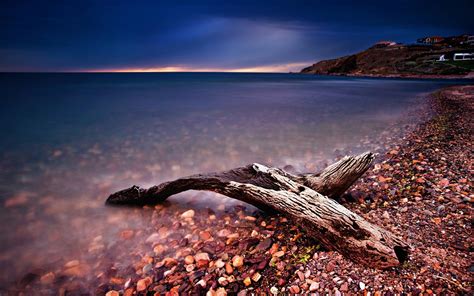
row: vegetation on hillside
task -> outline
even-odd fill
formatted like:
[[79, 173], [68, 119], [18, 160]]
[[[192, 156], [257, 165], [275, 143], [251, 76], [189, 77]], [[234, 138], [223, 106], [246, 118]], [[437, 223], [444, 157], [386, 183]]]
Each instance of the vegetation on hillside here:
[[321, 61], [303, 69], [300, 73], [334, 75], [363, 75], [386, 76], [397, 75], [401, 76], [420, 75], [466, 75], [473, 71], [474, 65], [474, 61], [438, 61], [441, 55], [450, 56], [460, 52], [474, 52], [474, 46], [459, 46], [453, 47], [434, 45], [405, 45], [397, 44], [389, 46], [374, 46], [359, 53], [334, 59]]

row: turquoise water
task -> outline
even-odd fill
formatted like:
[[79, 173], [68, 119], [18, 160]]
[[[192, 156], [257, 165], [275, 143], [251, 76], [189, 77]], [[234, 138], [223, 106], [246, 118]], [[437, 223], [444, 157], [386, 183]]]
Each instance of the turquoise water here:
[[[386, 132], [388, 128], [414, 123], [413, 107], [422, 105], [422, 96], [444, 86], [466, 82], [460, 81], [377, 79], [312, 76], [291, 74], [160, 73], [134, 74], [7, 74], [0, 74], [0, 202], [0, 267], [5, 271], [0, 274], [0, 288], [20, 279], [25, 273], [38, 269], [45, 270], [56, 269], [72, 259], [90, 263], [106, 256], [123, 259], [126, 255], [112, 252], [111, 247], [118, 243], [117, 233], [124, 229], [147, 227], [149, 216], [137, 210], [106, 208], [102, 203], [111, 192], [133, 185], [149, 186], [168, 179], [194, 173], [227, 169], [255, 162], [276, 166], [292, 165], [297, 171], [314, 171], [339, 155], [370, 150], [384, 150], [373, 141]], [[223, 205], [222, 199], [194, 193], [190, 201], [175, 200], [177, 210], [188, 207], [189, 201], [195, 206]]]

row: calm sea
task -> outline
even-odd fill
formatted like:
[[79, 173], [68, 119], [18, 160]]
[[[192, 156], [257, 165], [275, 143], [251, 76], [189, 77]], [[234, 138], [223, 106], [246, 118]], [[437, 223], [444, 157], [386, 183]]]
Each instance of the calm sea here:
[[[376, 139], [402, 136], [408, 126], [417, 120], [416, 108], [423, 104], [423, 95], [445, 86], [462, 83], [462, 81], [376, 79], [310, 76], [291, 74], [162, 73], [146, 74], [5, 74], [0, 74], [0, 266], [0, 288], [20, 279], [28, 272], [58, 270], [68, 261], [77, 260], [89, 266], [106, 256], [125, 264], [127, 255], [113, 252], [121, 230], [146, 228], [150, 217], [139, 210], [105, 207], [103, 203], [108, 194], [134, 184], [148, 186], [176, 177], [194, 173], [221, 170], [256, 162], [274, 166], [292, 165], [296, 171], [315, 171], [340, 155], [368, 150], [382, 152], [385, 147]], [[223, 204], [222, 199], [207, 194], [193, 194], [191, 200], [173, 198], [177, 211], [194, 206], [218, 206]], [[92, 280], [96, 276], [92, 273], [84, 281]]]

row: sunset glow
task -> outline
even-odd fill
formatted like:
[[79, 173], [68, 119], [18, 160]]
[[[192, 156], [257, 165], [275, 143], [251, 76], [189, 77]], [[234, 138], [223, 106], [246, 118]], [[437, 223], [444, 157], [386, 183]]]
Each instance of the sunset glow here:
[[239, 68], [204, 68], [184, 66], [167, 66], [163, 67], [133, 68], [102, 69], [85, 70], [79, 72], [95, 72], [99, 73], [110, 72], [114, 73], [127, 72], [225, 72], [244, 73], [248, 72], [267, 73], [273, 73], [277, 72], [284, 73], [294, 71], [299, 71], [303, 67], [312, 63], [310, 62], [300, 62], [298, 63], [281, 64], [273, 65], [266, 65], [253, 67]]

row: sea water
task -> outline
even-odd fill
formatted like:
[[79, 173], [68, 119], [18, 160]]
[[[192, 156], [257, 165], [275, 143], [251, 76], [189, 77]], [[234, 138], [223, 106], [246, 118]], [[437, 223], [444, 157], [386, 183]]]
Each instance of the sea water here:
[[[97, 262], [120, 262], [124, 267], [134, 260], [127, 252], [138, 249], [147, 236], [138, 231], [133, 241], [128, 243], [126, 250], [114, 247], [121, 244], [120, 233], [125, 229], [147, 229], [151, 213], [140, 209], [106, 207], [103, 203], [110, 193], [135, 184], [146, 187], [177, 177], [196, 173], [223, 170], [256, 162], [271, 166], [288, 167], [300, 172], [316, 171], [343, 154], [356, 153], [368, 150], [383, 152], [383, 144], [377, 145], [377, 139], [396, 129], [398, 134], [390, 134], [395, 144], [406, 131], [403, 127], [417, 120], [416, 109], [424, 104], [424, 95], [442, 87], [464, 82], [451, 80], [410, 80], [332, 77], [290, 74], [170, 73], [65, 74], [61, 73], [15, 74], [2, 73], [0, 77], [0, 266], [0, 288], [21, 284], [26, 274], [40, 274], [61, 269], [68, 262], [80, 262], [92, 267], [84, 279], [85, 284], [94, 281]], [[218, 210], [233, 202], [218, 196], [194, 192], [171, 198], [171, 211], [183, 211], [193, 207], [210, 207]]]

